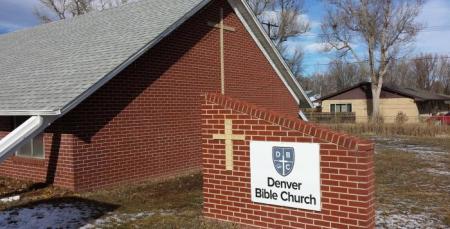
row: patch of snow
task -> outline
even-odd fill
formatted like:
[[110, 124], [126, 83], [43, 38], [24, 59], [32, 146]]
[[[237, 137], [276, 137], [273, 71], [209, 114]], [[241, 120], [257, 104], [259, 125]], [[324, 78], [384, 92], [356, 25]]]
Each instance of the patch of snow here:
[[0, 199], [0, 202], [5, 203], [16, 201], [20, 200], [20, 195], [16, 195], [16, 196], [7, 197]]
[[99, 213], [86, 204], [74, 203], [62, 203], [60, 204], [40, 204], [33, 206], [9, 210], [0, 212], [0, 228], [31, 228], [35, 229], [46, 228], [77, 228], [88, 223], [92, 216]]
[[446, 171], [438, 169], [432, 168], [428, 168], [424, 170], [429, 173], [431, 173], [437, 175], [446, 176], [450, 176], [450, 171]]
[[425, 145], [407, 144], [403, 143], [403, 139], [391, 139], [377, 138], [372, 139], [378, 143], [376, 143], [376, 147], [380, 147], [380, 148], [397, 150], [401, 151], [414, 153], [419, 154], [424, 154], [428, 155], [433, 154], [445, 155], [449, 153], [445, 150], [439, 147], [429, 146]]
[[124, 223], [134, 221], [155, 215], [155, 213], [151, 212], [141, 212], [139, 213], [109, 213], [107, 216], [97, 219], [93, 222], [80, 227], [80, 229], [91, 229], [105, 227], [118, 226]]
[[4, 229], [15, 228], [37, 229], [56, 228], [69, 228], [67, 229], [78, 228], [88, 229], [95, 228], [107, 228], [138, 220], [158, 214], [164, 215], [175, 214], [170, 211], [147, 212], [131, 213], [119, 213], [111, 212], [105, 213], [105, 209], [94, 205], [81, 202], [73, 201], [74, 202], [51, 203], [53, 204], [45, 203], [2, 211], [0, 213], [0, 228]]
[[376, 211], [376, 228], [391, 228], [406, 229], [427, 228], [440, 229], [447, 228], [440, 220], [433, 217], [427, 214], [410, 214], [406, 213], [402, 214], [396, 213], [398, 214], [391, 214], [380, 211]]
[[[450, 170], [447, 164], [438, 162], [442, 159], [446, 157], [450, 152], [437, 146], [422, 145], [416, 144], [409, 144], [405, 143], [405, 139], [398, 138], [375, 137], [371, 139], [376, 142], [376, 148], [381, 149], [390, 149], [395, 150], [417, 154], [416, 155], [420, 158], [427, 161], [431, 161], [433, 165], [433, 168], [424, 169], [426, 173], [427, 172], [436, 175], [450, 176]], [[379, 153], [376, 150], [375, 153]]]

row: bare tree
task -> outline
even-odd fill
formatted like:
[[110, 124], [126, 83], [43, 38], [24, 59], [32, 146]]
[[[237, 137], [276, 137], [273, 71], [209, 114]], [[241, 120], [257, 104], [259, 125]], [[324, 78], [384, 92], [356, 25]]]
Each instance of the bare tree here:
[[310, 29], [310, 25], [309, 21], [303, 20], [303, 14], [305, 13], [303, 0], [278, 0], [274, 2], [273, 7], [274, 12], [278, 12], [277, 21], [273, 23], [279, 23], [279, 27], [272, 27], [276, 35], [274, 38], [275, 43], [279, 46], [288, 40], [288, 38], [295, 37], [302, 34], [307, 33]]
[[[422, 26], [415, 21], [423, 4], [423, 0], [326, 0], [329, 7], [327, 16], [324, 19], [322, 26], [324, 43], [325, 41], [338, 52], [340, 56], [352, 55], [355, 60], [359, 62], [367, 62], [371, 81], [372, 98], [372, 120], [375, 121], [379, 114], [379, 105], [381, 90], [384, 78], [392, 61], [397, 58], [401, 50], [413, 41]], [[365, 44], [367, 51], [364, 57], [359, 55], [355, 45], [362, 42]]]
[[440, 92], [444, 94], [450, 95], [450, 61], [449, 56], [441, 56], [439, 59], [437, 70], [438, 78], [442, 86], [442, 90]]
[[80, 15], [93, 11], [97, 11], [118, 6], [127, 2], [127, 0], [39, 0], [39, 2], [42, 7], [34, 9], [34, 13], [39, 20], [43, 23], [46, 23], [57, 20], [61, 20], [74, 17]]
[[258, 18], [262, 16], [262, 14], [273, 6], [274, 0], [248, 0], [248, 2], [253, 12]]
[[318, 93], [319, 95], [324, 96], [329, 94], [338, 90], [337, 87], [335, 79], [332, 78], [330, 74], [324, 73], [314, 73], [313, 75], [306, 77], [302, 76], [298, 77], [298, 79], [304, 89], [308, 91], [313, 91], [314, 93]]
[[346, 88], [366, 80], [365, 79], [367, 74], [365, 68], [361, 68], [360, 65], [352, 64], [342, 60], [338, 59], [339, 60], [332, 61], [329, 66], [328, 70], [326, 74], [328, 74], [330, 79], [334, 81], [336, 85], [336, 89], [339, 90]]
[[438, 58], [440, 58], [438, 56], [434, 56], [431, 54], [421, 54], [416, 58], [411, 61], [414, 68], [415, 75], [417, 80], [416, 84], [418, 88], [427, 90], [431, 90], [433, 86], [437, 79], [437, 74], [435, 74], [435, 71], [437, 67]]
[[333, 93], [337, 91], [351, 86], [364, 81], [367, 75], [366, 68], [361, 68], [359, 65], [350, 63], [339, 59], [331, 62], [326, 72], [320, 73], [316, 73], [311, 75], [307, 77], [298, 77], [299, 81], [306, 90], [311, 90], [323, 96]]
[[303, 50], [300, 48], [292, 47], [288, 47], [285, 42], [290, 38], [298, 36], [307, 32], [310, 30], [310, 22], [304, 18], [304, 13], [305, 13], [303, 0], [248, 0], [250, 6], [255, 14], [261, 22], [271, 24], [276, 26], [271, 26], [265, 27], [267, 33], [268, 33], [280, 52], [288, 63], [295, 75], [301, 74], [301, 67], [303, 59]]
[[416, 76], [409, 60], [401, 59], [397, 60], [393, 60], [390, 65], [386, 75], [385, 76], [384, 82], [389, 84], [391, 85], [395, 85], [401, 87], [408, 87], [414, 86], [414, 88], [417, 81], [416, 80]]
[[295, 76], [300, 76], [303, 70], [303, 66], [302, 65], [304, 57], [304, 53], [301, 49], [297, 48], [296, 48], [291, 56], [292, 57], [286, 58], [286, 62], [290, 68], [292, 72]]

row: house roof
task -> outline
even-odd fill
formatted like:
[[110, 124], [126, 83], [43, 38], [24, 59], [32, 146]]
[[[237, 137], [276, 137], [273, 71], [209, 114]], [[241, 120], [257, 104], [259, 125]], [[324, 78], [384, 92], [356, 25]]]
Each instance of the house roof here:
[[[127, 66], [169, 34], [210, 2], [210, 0], [142, 0], [112, 9], [90, 13], [70, 19], [50, 23], [0, 36], [0, 115], [59, 115], [70, 110], [116, 75]], [[310, 102], [299, 85], [291, 79], [290, 71], [281, 75], [287, 83], [288, 89], [293, 91], [299, 101]], [[268, 52], [277, 52], [266, 48]]]
[[387, 87], [386, 85], [386, 90], [389, 90], [405, 96], [408, 97], [412, 98], [417, 101], [432, 101], [430, 100], [439, 101], [445, 101], [449, 100], [450, 102], [450, 96], [441, 94], [439, 94], [415, 88], [405, 88], [397, 87], [392, 85], [388, 85]]
[[[406, 97], [413, 99], [416, 101], [450, 101], [450, 96], [446, 95], [439, 94], [428, 91], [423, 90], [414, 88], [405, 88], [394, 85], [384, 84], [382, 90], [397, 94]], [[319, 99], [321, 101], [326, 100], [341, 94], [360, 87], [367, 89], [367, 94], [371, 99], [371, 92], [370, 88], [371, 84], [370, 82], [362, 82], [349, 87], [345, 88], [336, 92], [325, 96]]]

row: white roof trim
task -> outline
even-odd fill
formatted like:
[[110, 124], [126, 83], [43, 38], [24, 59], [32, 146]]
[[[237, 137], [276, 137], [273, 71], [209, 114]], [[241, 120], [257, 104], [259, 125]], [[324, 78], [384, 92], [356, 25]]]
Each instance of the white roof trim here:
[[[229, 3], [233, 8], [236, 14], [244, 25], [247, 30], [250, 34], [277, 73], [280, 78], [294, 97], [298, 104], [301, 104], [298, 97], [284, 77], [279, 68], [273, 61], [262, 44], [260, 40], [256, 35], [254, 30], [256, 30], [262, 35], [264, 39], [269, 45], [269, 51], [273, 51], [277, 58], [282, 64], [284, 69], [288, 74], [288, 75], [294, 83], [298, 90], [299, 90], [310, 107], [314, 107], [312, 103], [301, 86], [295, 78], [292, 72], [278, 50], [273, 43], [264, 30], [248, 4], [245, 0], [228, 0]], [[241, 13], [247, 13], [253, 21], [256, 26], [250, 26], [245, 19]], [[246, 12], [241, 12], [236, 4], [242, 4], [242, 5]]]
[[232, 0], [228, 1], [233, 8], [236, 14], [242, 23], [257, 45], [260, 50], [264, 55], [271, 65], [280, 79], [286, 87], [294, 99], [297, 103], [297, 104], [301, 104], [299, 99], [296, 95], [293, 90], [289, 85], [279, 70], [262, 45], [259, 40], [253, 32], [253, 31], [246, 21], [243, 17], [241, 13]]
[[28, 141], [43, 131], [47, 127], [55, 120], [56, 120], [56, 116], [32, 116], [27, 120], [4, 137], [0, 139], [0, 164], [11, 155], [24, 143]]
[[301, 118], [303, 121], [308, 122], [309, 121], [307, 117], [301, 109], [299, 112], [300, 119]]
[[35, 115], [42, 116], [57, 116], [61, 114], [60, 111], [42, 110], [34, 110], [36, 111], [30, 110], [13, 110], [11, 111], [0, 111], [0, 116], [37, 116]]

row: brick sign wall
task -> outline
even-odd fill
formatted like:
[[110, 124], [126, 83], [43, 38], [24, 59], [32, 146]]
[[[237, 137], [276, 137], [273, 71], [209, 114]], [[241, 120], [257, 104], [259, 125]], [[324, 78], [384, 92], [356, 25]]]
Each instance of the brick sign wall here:
[[[374, 228], [374, 181], [373, 158], [373, 143], [346, 135], [337, 133], [303, 122], [294, 117], [286, 116], [260, 108], [241, 101], [215, 94], [206, 94], [202, 109], [203, 164], [204, 180], [204, 216], [208, 218], [238, 223], [239, 224], [267, 228]], [[321, 203], [321, 211], [307, 210], [256, 203], [251, 201], [250, 144], [253, 141], [287, 142], [298, 143], [320, 143], [320, 189]], [[232, 125], [232, 134], [238, 136], [244, 136], [243, 140], [233, 140], [232, 165], [232, 170], [226, 169], [226, 159], [225, 140], [214, 138], [225, 133], [225, 120]]]

